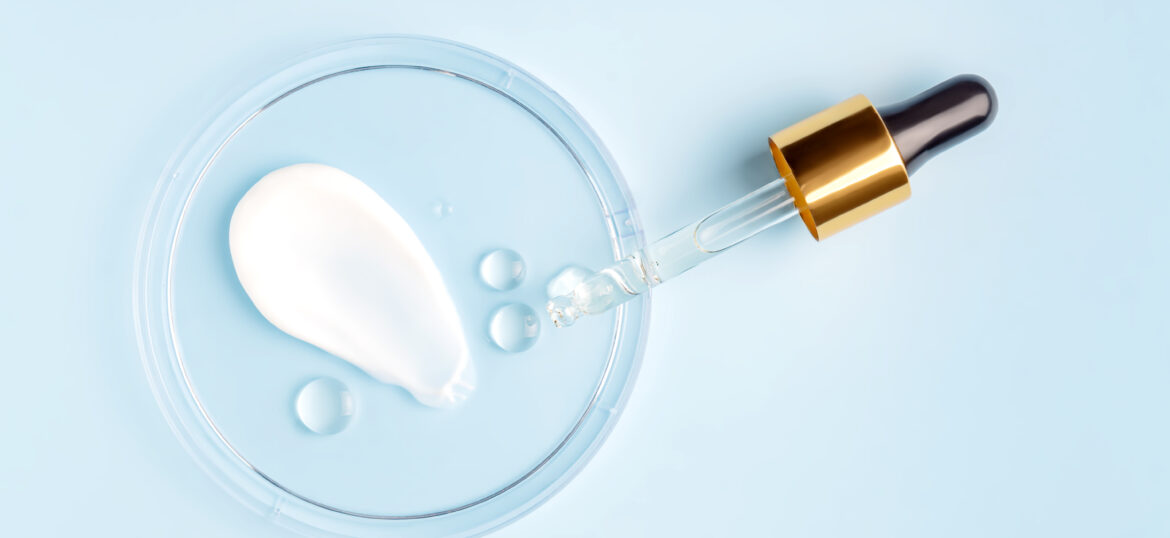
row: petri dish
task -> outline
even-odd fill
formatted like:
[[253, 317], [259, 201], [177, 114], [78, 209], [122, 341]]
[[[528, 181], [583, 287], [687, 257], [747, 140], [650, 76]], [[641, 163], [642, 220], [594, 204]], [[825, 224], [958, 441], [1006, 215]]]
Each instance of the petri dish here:
[[[561, 332], [539, 316], [539, 338], [522, 346], [500, 346], [490, 338], [493, 314], [510, 305], [526, 305], [542, 313], [548, 280], [568, 266], [601, 267], [644, 246], [633, 205], [617, 167], [587, 124], [564, 100], [532, 76], [504, 60], [460, 43], [415, 36], [382, 36], [333, 45], [300, 57], [227, 103], [179, 149], [160, 180], [144, 222], [137, 255], [133, 304], [141, 355], [155, 396], [176, 435], [192, 456], [232, 497], [283, 526], [308, 535], [473, 535], [490, 531], [533, 509], [564, 485], [598, 448], [620, 412], [638, 369], [650, 299], [635, 300], [607, 316]], [[457, 307], [480, 382], [465, 404], [449, 411], [424, 407], [401, 388], [380, 383], [342, 360], [276, 329], [259, 314], [236, 279], [228, 248], [228, 222], [237, 201], [264, 173], [303, 161], [338, 167], [369, 184], [410, 224], [434, 260]], [[523, 279], [502, 289], [484, 284], [480, 266], [485, 255], [503, 248], [523, 259]], [[315, 401], [345, 416], [297, 415]]]

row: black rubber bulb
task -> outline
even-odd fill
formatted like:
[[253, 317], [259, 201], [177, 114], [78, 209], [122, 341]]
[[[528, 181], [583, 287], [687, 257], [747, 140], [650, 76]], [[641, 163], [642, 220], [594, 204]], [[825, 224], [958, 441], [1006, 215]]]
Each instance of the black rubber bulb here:
[[900, 152], [908, 172], [912, 173], [926, 161], [935, 155], [985, 129], [996, 115], [997, 101], [994, 90], [986, 80], [976, 75], [960, 75], [949, 79], [905, 101], [878, 109], [886, 126]]

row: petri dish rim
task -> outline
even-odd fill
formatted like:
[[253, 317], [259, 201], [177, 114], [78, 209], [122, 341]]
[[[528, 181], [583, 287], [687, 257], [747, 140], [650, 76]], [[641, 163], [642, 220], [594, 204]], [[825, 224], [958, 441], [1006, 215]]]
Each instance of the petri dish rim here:
[[418, 69], [444, 74], [478, 85], [511, 101], [537, 119], [573, 157], [592, 187], [608, 230], [615, 260], [645, 245], [630, 195], [619, 170], [589, 126], [566, 101], [534, 77], [505, 60], [463, 44], [424, 36], [388, 35], [343, 42], [308, 53], [218, 107], [220, 111], [190, 136], [168, 163], [156, 187], [142, 225], [135, 261], [133, 311], [140, 354], [156, 399], [175, 435], [197, 463], [237, 500], [288, 528], [311, 534], [362, 534], [393, 529], [408, 535], [477, 534], [504, 525], [539, 505], [570, 480], [601, 445], [624, 405], [641, 360], [649, 312], [649, 297], [622, 306], [617, 313], [609, 357], [590, 401], [562, 441], [530, 470], [500, 489], [477, 500], [435, 512], [416, 514], [372, 514], [352, 512], [324, 504], [291, 491], [255, 467], [233, 448], [204, 409], [186, 371], [172, 316], [171, 280], [174, 249], [181, 235], [185, 212], [208, 168], [234, 136], [267, 108], [301, 89], [337, 76], [376, 69]]

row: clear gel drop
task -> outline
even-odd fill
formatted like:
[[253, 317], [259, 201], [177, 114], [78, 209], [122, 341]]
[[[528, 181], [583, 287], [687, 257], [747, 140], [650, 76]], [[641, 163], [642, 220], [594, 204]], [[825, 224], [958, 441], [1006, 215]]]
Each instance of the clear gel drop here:
[[353, 397], [345, 384], [333, 378], [323, 377], [309, 382], [297, 393], [295, 400], [295, 411], [302, 424], [312, 432], [323, 435], [331, 435], [343, 431], [348, 425], [354, 413], [355, 407]]
[[514, 289], [522, 282], [526, 274], [526, 267], [523, 258], [515, 251], [508, 249], [496, 249], [485, 254], [481, 259], [479, 269], [480, 277], [485, 284], [492, 288], [503, 291]]
[[540, 336], [540, 325], [539, 318], [535, 310], [526, 305], [518, 303], [510, 303], [499, 308], [493, 313], [489, 321], [489, 334], [492, 341], [502, 350], [515, 353], [524, 351], [532, 347]]
[[439, 219], [443, 219], [453, 214], [454, 212], [454, 206], [442, 200], [437, 200], [432, 205], [432, 212], [435, 217]]

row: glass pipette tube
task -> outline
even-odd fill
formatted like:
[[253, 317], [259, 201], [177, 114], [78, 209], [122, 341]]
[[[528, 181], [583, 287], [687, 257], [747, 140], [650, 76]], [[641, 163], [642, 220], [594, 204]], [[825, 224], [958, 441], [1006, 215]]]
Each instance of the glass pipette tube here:
[[582, 316], [603, 313], [684, 272], [707, 259], [799, 213], [789, 191], [801, 198], [806, 227], [816, 240], [823, 239], [909, 198], [909, 174], [932, 156], [988, 127], [997, 108], [994, 90], [986, 80], [974, 75], [959, 75], [903, 102], [878, 111], [863, 94], [847, 99], [769, 137], [769, 147], [784, 180], [776, 180], [692, 224], [682, 228], [583, 280], [569, 294], [551, 298], [546, 307], [555, 325], [566, 327]]
[[777, 179], [697, 221], [674, 232], [587, 278], [576, 286], [570, 294], [551, 298], [547, 305], [548, 314], [557, 327], [569, 326], [582, 316], [599, 314], [626, 302], [751, 237], [798, 214], [797, 210], [783, 179]]

